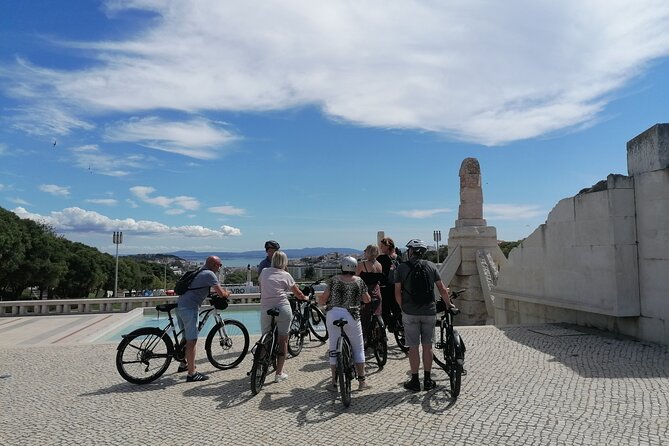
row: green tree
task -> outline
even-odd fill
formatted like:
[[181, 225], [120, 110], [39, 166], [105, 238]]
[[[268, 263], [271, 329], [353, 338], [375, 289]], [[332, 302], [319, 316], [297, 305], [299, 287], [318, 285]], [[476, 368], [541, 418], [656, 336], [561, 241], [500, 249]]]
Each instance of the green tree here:
[[305, 269], [304, 274], [304, 278], [307, 280], [313, 280], [317, 277], [316, 276], [315, 268], [311, 265], [306, 268]]
[[508, 258], [509, 252], [514, 248], [518, 246], [519, 246], [522, 241], [523, 240], [518, 240], [520, 241], [514, 241], [510, 242], [504, 241], [500, 241], [498, 245], [506, 257]]

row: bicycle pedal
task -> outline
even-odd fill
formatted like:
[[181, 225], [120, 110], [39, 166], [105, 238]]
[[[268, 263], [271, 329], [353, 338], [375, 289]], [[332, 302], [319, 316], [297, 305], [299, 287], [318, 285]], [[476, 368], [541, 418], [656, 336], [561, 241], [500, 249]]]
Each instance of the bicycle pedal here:
[[441, 342], [437, 342], [434, 344], [434, 348], [440, 349], [442, 348], [442, 344]]

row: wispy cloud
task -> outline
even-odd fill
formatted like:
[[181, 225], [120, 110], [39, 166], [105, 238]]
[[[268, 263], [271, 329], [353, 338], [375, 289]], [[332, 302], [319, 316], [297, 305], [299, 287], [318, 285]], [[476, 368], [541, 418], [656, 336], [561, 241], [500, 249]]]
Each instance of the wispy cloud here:
[[[31, 204], [22, 198], [14, 197], [15, 198], [10, 198], [7, 200], [17, 205], [24, 206], [28, 206]], [[1, 187], [0, 190], [2, 190]]]
[[[88, 68], [61, 71], [31, 66], [24, 61], [0, 71], [8, 94], [30, 100], [47, 112], [31, 120], [32, 106], [13, 123], [27, 132], [65, 132], [74, 127], [87, 128], [86, 111], [123, 113], [137, 117], [148, 111], [170, 109], [194, 115], [206, 111], [248, 111], [279, 110], [314, 104], [334, 118], [368, 126], [421, 129], [488, 145], [503, 144], [593, 122], [620, 88], [642, 71], [650, 61], [669, 55], [669, 3], [661, 0], [566, 0], [558, 2], [494, 1], [464, 2], [342, 2], [266, 1], [222, 2], [215, 0], [164, 2], [147, 0], [107, 2], [110, 17], [125, 9], [145, 9], [161, 17], [123, 41], [81, 42], [55, 42], [96, 59]], [[107, 137], [120, 141], [134, 141], [147, 146], [204, 159], [215, 157], [216, 149], [228, 143], [233, 135], [197, 117], [182, 125], [149, 118], [135, 118], [107, 129]], [[204, 130], [203, 140], [190, 147], [195, 128]], [[40, 126], [39, 119], [55, 112], [56, 116]]]
[[76, 166], [82, 169], [87, 170], [92, 174], [97, 174], [114, 177], [123, 177], [128, 175], [132, 172], [145, 170], [147, 166], [155, 162], [152, 158], [144, 156], [140, 154], [126, 155], [121, 155], [117, 154], [113, 155], [106, 153], [97, 145], [84, 145], [70, 149]]
[[85, 202], [102, 205], [109, 206], [114, 206], [118, 204], [118, 200], [109, 198], [105, 199], [86, 199]]
[[43, 184], [38, 187], [40, 191], [48, 193], [55, 196], [66, 197], [70, 195], [70, 187], [66, 186], [61, 186], [50, 184]]
[[438, 214], [452, 212], [452, 210], [448, 208], [438, 208], [434, 209], [423, 209], [403, 210], [391, 212], [393, 213], [401, 215], [405, 217], [417, 219], [421, 219], [428, 218], [432, 217]]
[[6, 119], [10, 121], [10, 126], [31, 135], [42, 136], [66, 135], [75, 130], [90, 130], [94, 128], [93, 124], [84, 121], [76, 116], [75, 112], [70, 112], [63, 110], [66, 106], [65, 104], [60, 105], [52, 104], [37, 103], [11, 109], [11, 115]]
[[129, 189], [140, 201], [166, 208], [176, 207], [185, 210], [197, 210], [200, 205], [199, 201], [195, 198], [187, 196], [168, 197], [164, 196], [150, 196], [155, 192], [155, 188], [148, 186], [136, 186]]
[[228, 205], [224, 205], [226, 206], [222, 206], [212, 207], [208, 208], [208, 211], [213, 213], [226, 215], [233, 216], [240, 216], [245, 215], [246, 211], [245, 209], [238, 208]]
[[219, 238], [241, 235], [241, 229], [225, 225], [215, 229], [192, 225], [186, 226], [168, 226], [158, 222], [143, 220], [138, 221], [131, 218], [123, 219], [112, 219], [99, 213], [74, 207], [52, 212], [47, 216], [31, 213], [21, 207], [11, 210], [22, 218], [45, 223], [51, 225], [57, 232], [98, 233], [108, 233], [112, 231], [121, 230], [141, 235], [176, 235], [186, 237], [211, 238]]
[[484, 204], [483, 208], [484, 212], [484, 218], [492, 220], [522, 220], [534, 218], [547, 215], [547, 212], [543, 210], [539, 207], [534, 205], [499, 204], [498, 204]]
[[128, 121], [115, 124], [106, 130], [105, 135], [106, 140], [112, 141], [134, 142], [149, 148], [180, 154], [199, 159], [216, 159], [230, 143], [238, 138], [227, 130], [219, 127], [215, 123], [203, 118], [192, 119], [185, 121], [166, 121], [156, 117], [148, 117], [146, 118], [135, 118]]

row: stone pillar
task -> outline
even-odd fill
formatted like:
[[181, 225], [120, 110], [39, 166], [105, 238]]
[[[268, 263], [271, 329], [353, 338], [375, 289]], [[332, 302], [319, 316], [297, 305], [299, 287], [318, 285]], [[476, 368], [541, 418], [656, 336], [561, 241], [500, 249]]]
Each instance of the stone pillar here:
[[486, 222], [483, 218], [483, 198], [481, 184], [481, 177], [480, 166], [478, 162], [475, 158], [466, 158], [462, 163], [459, 171], [460, 183], [460, 202], [458, 215], [458, 219], [455, 224], [456, 227], [475, 226], [486, 226]]
[[498, 250], [496, 228], [488, 226], [483, 217], [483, 197], [481, 185], [481, 173], [478, 161], [474, 158], [466, 158], [462, 163], [459, 171], [460, 181], [460, 203], [458, 217], [455, 223], [455, 227], [450, 229], [448, 240], [448, 252], [452, 253], [459, 244], [461, 251], [461, 262], [454, 277], [448, 285], [454, 288], [466, 288], [467, 290], [456, 304], [462, 312], [456, 319], [456, 323], [474, 325], [479, 324], [494, 323], [494, 314], [489, 314], [484, 298], [481, 281], [488, 279], [479, 277], [477, 262], [477, 253], [480, 249], [484, 252], [494, 252]]

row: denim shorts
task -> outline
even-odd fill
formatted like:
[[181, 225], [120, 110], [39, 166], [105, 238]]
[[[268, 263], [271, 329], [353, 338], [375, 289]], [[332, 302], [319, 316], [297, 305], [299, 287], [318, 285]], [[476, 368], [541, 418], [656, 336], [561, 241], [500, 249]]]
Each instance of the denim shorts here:
[[198, 319], [199, 313], [198, 309], [182, 308], [177, 308], [177, 317], [179, 325], [184, 331], [184, 335], [186, 340], [197, 340], [198, 336]]
[[402, 318], [405, 334], [406, 347], [415, 347], [419, 345], [431, 345], [434, 340], [434, 335], [436, 320], [436, 315], [410, 315], [402, 312]]

